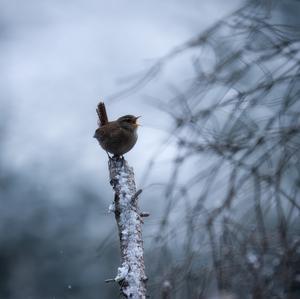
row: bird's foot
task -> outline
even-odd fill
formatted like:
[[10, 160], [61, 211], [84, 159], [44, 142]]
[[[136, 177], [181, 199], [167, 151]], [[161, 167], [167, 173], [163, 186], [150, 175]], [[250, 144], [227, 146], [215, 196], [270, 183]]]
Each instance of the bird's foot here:
[[120, 160], [124, 160], [124, 156], [123, 155], [119, 155], [115, 154], [111, 157], [114, 159]]
[[115, 153], [111, 159], [117, 161], [121, 162], [121, 167], [125, 166], [124, 165], [124, 163], [125, 159], [123, 155], [117, 155]]

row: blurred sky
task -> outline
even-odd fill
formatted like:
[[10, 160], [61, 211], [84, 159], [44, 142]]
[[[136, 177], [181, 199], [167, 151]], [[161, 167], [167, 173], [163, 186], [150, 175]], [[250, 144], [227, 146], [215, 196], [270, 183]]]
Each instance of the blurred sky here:
[[[1, 119], [8, 125], [4, 141], [4, 153], [6, 166], [20, 172], [25, 171], [37, 181], [43, 180], [58, 193], [65, 191], [74, 184], [84, 184], [89, 188], [97, 188], [100, 180], [107, 192], [111, 192], [109, 184], [103, 184], [107, 179], [107, 157], [92, 137], [96, 126], [96, 116], [95, 109], [100, 98], [105, 101], [109, 96], [123, 88], [121, 81], [144, 70], [159, 58], [237, 8], [244, 2], [239, 0], [187, 1], [172, 0], [158, 1], [141, 0], [105, 1], [94, 0], [64, 1], [59, 0], [47, 1], [29, 0], [25, 1], [4, 0], [0, 1], [0, 31]], [[114, 118], [124, 114], [142, 115], [138, 144], [127, 156], [130, 164], [134, 166], [138, 182], [149, 158], [165, 136], [164, 130], [168, 128], [168, 119], [165, 114], [148, 104], [147, 98], [138, 93], [120, 99], [114, 103], [107, 102], [109, 117]], [[164, 84], [183, 77], [180, 70], [157, 80]], [[158, 94], [165, 96], [165, 91], [156, 87], [147, 90], [147, 95]], [[159, 172], [163, 174], [163, 166]]]

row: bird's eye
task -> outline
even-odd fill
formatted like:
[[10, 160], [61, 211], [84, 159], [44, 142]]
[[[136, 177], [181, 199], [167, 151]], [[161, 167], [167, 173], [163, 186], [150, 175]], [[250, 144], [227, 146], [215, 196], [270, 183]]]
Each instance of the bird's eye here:
[[125, 119], [125, 121], [131, 124], [135, 122], [134, 119], [128, 118], [129, 119]]

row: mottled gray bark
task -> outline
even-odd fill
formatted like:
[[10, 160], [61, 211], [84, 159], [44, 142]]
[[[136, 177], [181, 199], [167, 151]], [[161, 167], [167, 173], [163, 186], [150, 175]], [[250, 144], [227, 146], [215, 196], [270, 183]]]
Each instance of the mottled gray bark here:
[[128, 165], [127, 161], [118, 157], [114, 157], [109, 159], [110, 182], [115, 192], [114, 203], [110, 206], [110, 210], [114, 212], [119, 232], [121, 255], [121, 265], [118, 269], [118, 273], [115, 279], [119, 284], [121, 288], [121, 293], [124, 298], [134, 298], [138, 299], [142, 298], [146, 298], [146, 279], [143, 252], [142, 227], [142, 217], [141, 217], [138, 205], [138, 196], [141, 192], [137, 192], [135, 182], [133, 169]]

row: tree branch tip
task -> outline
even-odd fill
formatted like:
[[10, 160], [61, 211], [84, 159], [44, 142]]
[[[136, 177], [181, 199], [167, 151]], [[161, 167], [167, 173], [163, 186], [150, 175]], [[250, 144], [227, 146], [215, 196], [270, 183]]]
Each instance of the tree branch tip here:
[[141, 194], [143, 190], [141, 189], [139, 189], [134, 195], [132, 198], [132, 200], [134, 200]]
[[140, 215], [142, 217], [149, 217], [150, 215], [150, 213], [146, 212], [141, 212]]
[[114, 278], [110, 279], [106, 279], [105, 282], [105, 283], [116, 282]]

